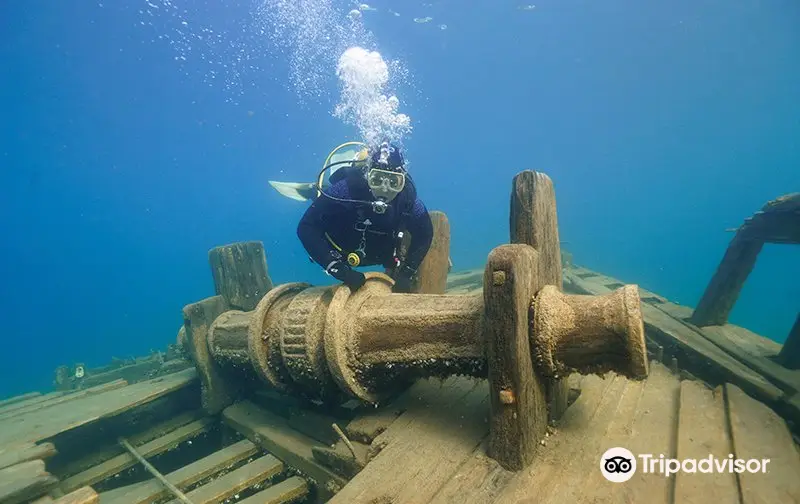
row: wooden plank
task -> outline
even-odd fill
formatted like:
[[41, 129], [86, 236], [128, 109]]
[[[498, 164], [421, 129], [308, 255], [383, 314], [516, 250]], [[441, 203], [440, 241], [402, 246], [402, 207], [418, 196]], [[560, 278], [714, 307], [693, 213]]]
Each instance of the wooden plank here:
[[[680, 382], [665, 366], [653, 362], [646, 387], [629, 433], [629, 438], [625, 447], [635, 455], [646, 454], [663, 455], [668, 458], [675, 458], [677, 449], [677, 435]], [[628, 482], [610, 485], [610, 494], [608, 502], [646, 502], [654, 504], [671, 503], [674, 479], [645, 473], [637, 466], [637, 473]], [[636, 462], [641, 466], [641, 458]]]
[[[222, 470], [257, 454], [261, 449], [250, 441], [245, 439], [190, 464], [165, 475], [167, 480], [178, 488], [182, 490]], [[170, 493], [159, 480], [152, 479], [142, 482], [115, 489], [101, 494], [103, 504], [148, 504], [168, 495]]]
[[[134, 446], [142, 445], [169, 433], [180, 427], [187, 425], [206, 416], [202, 409], [183, 413], [158, 424], [140, 433], [128, 437], [128, 441]], [[98, 449], [84, 457], [71, 462], [64, 467], [57, 470], [62, 480], [94, 467], [115, 457], [127, 451], [115, 440], [114, 443]]]
[[5, 408], [13, 404], [14, 404], [42, 396], [40, 392], [32, 392], [21, 395], [11, 397], [0, 401], [0, 413]]
[[[462, 499], [469, 503], [488, 502], [508, 503], [531, 502], [531, 497], [537, 497], [541, 488], [543, 493], [542, 497], [547, 497], [546, 489], [552, 488], [565, 459], [577, 449], [587, 426], [592, 424], [604, 408], [601, 407], [621, 391], [622, 383], [616, 375], [610, 375], [606, 380], [592, 374], [583, 378], [581, 394], [575, 403], [567, 409], [554, 430], [545, 440], [531, 466], [514, 474], [503, 488], [499, 489], [498, 495], [491, 495], [486, 500], [472, 499], [472, 490], [478, 488], [477, 482], [464, 481], [461, 489], [454, 493], [455, 497], [450, 499], [437, 499], [437, 503], [458, 502]], [[452, 487], [455, 481], [451, 481], [447, 486]]]
[[19, 463], [37, 459], [46, 459], [54, 456], [57, 452], [55, 446], [51, 443], [44, 443], [37, 445], [31, 443], [27, 443], [23, 445], [0, 450], [0, 469], [6, 468]]
[[308, 495], [309, 489], [308, 483], [302, 478], [298, 476], [294, 476], [245, 499], [238, 502], [238, 504], [283, 504], [301, 499]]
[[[712, 391], [699, 382], [686, 380], [681, 382], [677, 447], [677, 460], [693, 459], [700, 461], [710, 456], [722, 460], [726, 459], [733, 449], [724, 401], [722, 385]], [[731, 472], [718, 472], [708, 473], [700, 472], [704, 467], [699, 467], [696, 473], [679, 472], [675, 476], [675, 504], [739, 503], [739, 492], [736, 474]]]
[[601, 408], [598, 413], [582, 434], [580, 447], [564, 460], [560, 475], [554, 479], [556, 485], [546, 499], [540, 501], [556, 504], [577, 502], [582, 496], [604, 486], [605, 482], [597, 481], [593, 487], [586, 483], [601, 474], [596, 468], [600, 457], [607, 449], [618, 446], [626, 446], [628, 442], [627, 436], [631, 429], [643, 396], [647, 381], [635, 381], [619, 378], [624, 387], [616, 400], [610, 398], [605, 409]]
[[754, 355], [747, 351], [737, 344], [732, 336], [731, 330], [724, 326], [708, 326], [701, 328], [696, 328], [703, 336], [765, 377], [784, 391], [790, 393], [800, 390], [800, 371], [790, 370], [781, 366], [770, 359]]
[[113, 382], [104, 384], [76, 392], [53, 398], [44, 402], [34, 404], [9, 412], [0, 415], [0, 422], [7, 419], [35, 412], [81, 398], [94, 395], [124, 387], [129, 384], [123, 380], [117, 380]]
[[245, 400], [237, 403], [223, 410], [222, 416], [225, 422], [255, 443], [282, 460], [288, 465], [298, 469], [317, 481], [322, 488], [340, 488], [344, 486], [345, 480], [316, 461], [313, 455], [312, 448], [326, 446], [292, 429], [287, 420], [259, 407], [250, 401]]
[[[195, 504], [217, 504], [252, 486], [265, 481], [279, 473], [283, 470], [283, 463], [272, 455], [264, 455], [256, 460], [186, 494], [187, 498]], [[179, 500], [174, 500], [169, 504], [180, 504]]]
[[193, 368], [184, 371], [131, 385], [119, 389], [77, 399], [67, 407], [40, 410], [12, 418], [0, 423], [0, 446], [16, 442], [36, 442], [50, 438], [58, 434], [96, 421], [100, 419], [117, 415], [189, 385], [197, 379]]
[[455, 503], [466, 504], [491, 503], [514, 477], [517, 473], [504, 469], [498, 462], [487, 455], [488, 439], [480, 444], [454, 474], [433, 497], [429, 504], [450, 504]]
[[[734, 383], [767, 402], [774, 403], [783, 396], [783, 392], [765, 378], [736, 359], [684, 323], [673, 318], [650, 304], [642, 303], [641, 307], [647, 335], [666, 347], [677, 347], [687, 354], [697, 357], [703, 364], [701, 369], [689, 369], [699, 377], [716, 384], [726, 380]], [[585, 280], [568, 271], [565, 275], [569, 282], [586, 294], [600, 295], [608, 293], [612, 290], [601, 284]], [[717, 376], [709, 377], [709, 371], [715, 372]]]
[[9, 414], [22, 408], [25, 408], [35, 404], [40, 404], [51, 400], [60, 397], [73, 393], [74, 392], [61, 391], [53, 392], [47, 394], [35, 396], [25, 400], [11, 404], [0, 410], [0, 414], [6, 416], [10, 416]]
[[388, 439], [379, 454], [340, 491], [330, 500], [328, 504], [391, 502], [395, 504], [428, 502], [488, 434], [488, 383], [484, 380], [477, 381], [460, 378], [451, 378], [446, 381], [441, 389], [437, 404], [431, 408], [409, 408], [382, 436]]
[[404, 411], [393, 403], [382, 407], [368, 411], [364, 414], [358, 416], [348, 423], [344, 430], [349, 438], [367, 444], [371, 443], [374, 439], [388, 428], [401, 414]]
[[[138, 460], [131, 454], [126, 452], [109, 460], [64, 480], [61, 484], [61, 488], [65, 493], [74, 490], [82, 486], [93, 485], [136, 464]], [[210, 429], [216, 421], [212, 417], [201, 419], [179, 428], [165, 435], [136, 448], [143, 457], [149, 458], [165, 452], [183, 442], [193, 438]]]
[[58, 483], [57, 479], [45, 470], [45, 463], [41, 460], [33, 460], [0, 470], [0, 501], [4, 504], [17, 504], [34, 499], [44, 494]]
[[735, 458], [747, 460], [751, 459], [770, 460], [766, 465], [766, 473], [753, 473], [745, 471], [738, 474], [743, 504], [759, 504], [800, 502], [800, 456], [785, 422], [774, 411], [750, 397], [738, 387], [727, 383], [725, 387], [727, 398]]
[[101, 501], [98, 495], [91, 487], [87, 486], [78, 489], [54, 501], [54, 504], [96, 504]]

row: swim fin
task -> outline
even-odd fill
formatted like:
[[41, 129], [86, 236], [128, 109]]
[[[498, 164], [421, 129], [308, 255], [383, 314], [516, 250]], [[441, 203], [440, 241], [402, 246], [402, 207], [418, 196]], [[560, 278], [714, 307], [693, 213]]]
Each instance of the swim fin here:
[[307, 201], [316, 198], [317, 194], [317, 190], [315, 184], [311, 183], [281, 182], [273, 181], [269, 181], [269, 184], [273, 186], [280, 194], [288, 198], [299, 201]]

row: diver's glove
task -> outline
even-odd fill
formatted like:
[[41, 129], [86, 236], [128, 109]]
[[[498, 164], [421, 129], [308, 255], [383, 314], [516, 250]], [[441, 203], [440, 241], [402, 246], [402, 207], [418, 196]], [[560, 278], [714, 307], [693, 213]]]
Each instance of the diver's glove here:
[[397, 293], [410, 293], [412, 286], [412, 279], [416, 271], [405, 265], [402, 265], [397, 271], [394, 278], [395, 282], [392, 292]]
[[327, 273], [345, 284], [354, 292], [364, 285], [366, 281], [365, 275], [362, 273], [354, 270], [344, 261], [337, 261], [328, 265]]

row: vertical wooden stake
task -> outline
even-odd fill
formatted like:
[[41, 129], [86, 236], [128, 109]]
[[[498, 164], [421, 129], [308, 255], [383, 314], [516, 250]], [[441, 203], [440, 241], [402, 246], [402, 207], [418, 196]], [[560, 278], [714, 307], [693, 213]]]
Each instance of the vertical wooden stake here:
[[490, 253], [484, 275], [485, 334], [491, 407], [489, 455], [509, 470], [519, 470], [529, 465], [533, 458], [537, 444], [543, 437], [546, 430], [548, 417], [544, 385], [534, 373], [530, 347], [529, 326], [530, 303], [539, 286], [537, 278], [538, 259], [536, 250], [526, 244], [498, 246]]
[[[562, 267], [555, 192], [551, 179], [544, 173], [527, 170], [520, 173], [514, 178], [510, 206], [510, 243], [522, 243], [535, 247], [538, 257], [538, 277], [542, 285], [553, 285], [563, 291], [562, 276]], [[568, 405], [569, 387], [565, 376], [560, 379], [550, 380], [546, 383], [550, 419], [555, 420], [561, 417]]]
[[444, 294], [446, 289], [449, 266], [450, 240], [450, 226], [446, 214], [440, 211], [429, 212], [432, 221], [433, 231], [433, 239], [429, 250], [419, 268], [416, 281], [412, 289], [413, 293], [428, 294]]

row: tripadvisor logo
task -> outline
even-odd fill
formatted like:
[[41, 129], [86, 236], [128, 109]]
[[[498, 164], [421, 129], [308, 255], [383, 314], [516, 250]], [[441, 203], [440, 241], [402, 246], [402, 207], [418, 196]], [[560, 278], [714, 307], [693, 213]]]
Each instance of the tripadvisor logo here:
[[642, 454], [638, 455], [639, 461], [637, 465], [637, 457], [625, 448], [618, 447], [607, 450], [600, 459], [600, 471], [607, 480], [618, 483], [627, 481], [637, 472], [637, 466], [641, 467], [641, 472], [647, 474], [656, 474], [668, 477], [679, 472], [688, 473], [742, 473], [746, 471], [750, 473], [766, 473], [770, 459], [739, 459], [730, 454], [725, 458], [719, 458], [712, 455], [699, 459], [687, 459], [681, 460], [666, 458], [662, 455]]

